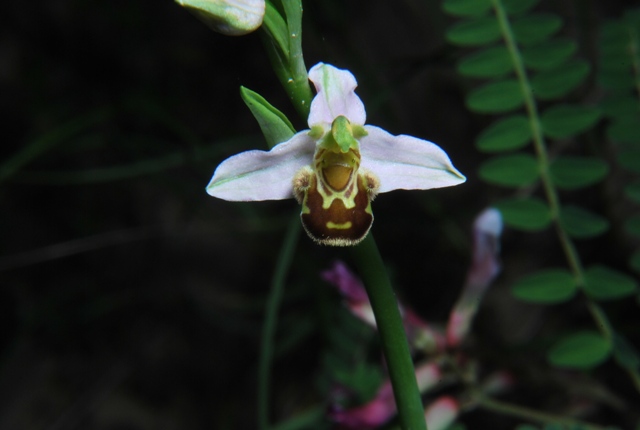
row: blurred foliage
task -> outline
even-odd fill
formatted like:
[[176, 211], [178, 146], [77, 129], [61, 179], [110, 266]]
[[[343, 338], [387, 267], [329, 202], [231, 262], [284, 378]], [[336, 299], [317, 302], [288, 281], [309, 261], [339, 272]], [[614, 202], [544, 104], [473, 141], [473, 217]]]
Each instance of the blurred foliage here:
[[[215, 34], [172, 1], [65, 1], [3, 4], [0, 8], [4, 21], [0, 43], [0, 105], [5, 135], [0, 152], [0, 269], [1, 289], [0, 429], [255, 429], [255, 380], [264, 307], [275, 257], [296, 202], [230, 203], [211, 198], [203, 191], [217, 163], [233, 153], [267, 146], [258, 126], [239, 94], [240, 85], [256, 90], [301, 129], [305, 127], [272, 72], [257, 33], [236, 39]], [[483, 113], [502, 113], [523, 105], [503, 46], [476, 48], [501, 39], [495, 20], [477, 17], [490, 11], [490, 2], [478, 1], [462, 22], [442, 12], [440, 1], [373, 2], [328, 0], [304, 2], [303, 43], [307, 65], [322, 61], [350, 69], [359, 80], [358, 94], [366, 103], [369, 123], [438, 142], [470, 181], [452, 189], [384, 195], [374, 202], [374, 232], [400, 296], [427, 320], [444, 320], [457, 297], [468, 264], [471, 220], [485, 206], [497, 200], [513, 227], [539, 231], [535, 236], [510, 230], [503, 245], [504, 274], [483, 305], [475, 325], [474, 353], [516, 373], [523, 385], [509, 396], [515, 402], [553, 409], [582, 386], [561, 374], [549, 376], [544, 353], [570, 328], [590, 324], [584, 305], [567, 299], [575, 292], [562, 273], [562, 302], [554, 310], [514, 299], [510, 289], [532, 295], [532, 283], [516, 283], [523, 275], [559, 264], [564, 259], [550, 229], [551, 215], [544, 201], [526, 196], [536, 176], [525, 148], [532, 137], [522, 113], [492, 119]], [[638, 269], [637, 210], [637, 128], [626, 113], [638, 106], [631, 72], [638, 57], [621, 60], [619, 68], [601, 69], [599, 57], [618, 54], [622, 26], [637, 22], [635, 15], [625, 14], [629, 1], [564, 1], [554, 2], [505, 1], [520, 18], [514, 29], [522, 44], [523, 63], [535, 73], [531, 85], [540, 93], [541, 125], [558, 150], [581, 158], [555, 158], [550, 170], [557, 189], [571, 189], [564, 217], [584, 223], [572, 235], [596, 237], [577, 244], [590, 276], [584, 290], [602, 302], [613, 323], [626, 337], [615, 337], [613, 357], [626, 366], [638, 366], [634, 345], [640, 344], [637, 288], [624, 274], [627, 258]], [[348, 259], [345, 251], [320, 247], [301, 237], [287, 285], [276, 338], [272, 419], [282, 428], [327, 428], [323, 412], [334, 383], [346, 385], [366, 401], [382, 378], [370, 331], [351, 320], [318, 274], [336, 258]], [[631, 429], [637, 421], [637, 395], [626, 374], [610, 361], [595, 369], [585, 385], [600, 406], [587, 411], [591, 420]], [[460, 420], [470, 428], [512, 429], [521, 421], [474, 410]], [[483, 153], [523, 150], [510, 158], [487, 158]], [[524, 193], [484, 184], [479, 178], [510, 187], [524, 187]], [[447, 41], [475, 45], [465, 53]], [[476, 86], [467, 77], [496, 80]], [[602, 278], [616, 287], [602, 291]], [[585, 206], [600, 218], [584, 216]], [[561, 361], [563, 350], [551, 355]]]

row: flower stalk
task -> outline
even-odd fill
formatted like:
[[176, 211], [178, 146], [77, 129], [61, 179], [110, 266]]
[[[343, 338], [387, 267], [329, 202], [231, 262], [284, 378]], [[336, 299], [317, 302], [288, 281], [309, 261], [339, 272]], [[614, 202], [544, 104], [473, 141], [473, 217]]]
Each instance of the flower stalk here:
[[377, 324], [383, 351], [388, 367], [391, 382], [402, 428], [414, 430], [427, 430], [422, 403], [407, 339], [395, 296], [383, 262], [373, 237], [370, 233], [360, 244], [352, 248], [354, 257], [364, 282]]

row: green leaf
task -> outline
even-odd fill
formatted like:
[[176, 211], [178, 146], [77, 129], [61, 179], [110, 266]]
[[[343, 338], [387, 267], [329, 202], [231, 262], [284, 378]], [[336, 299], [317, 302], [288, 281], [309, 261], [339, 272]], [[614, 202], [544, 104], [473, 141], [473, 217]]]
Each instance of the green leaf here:
[[598, 265], [588, 268], [585, 272], [585, 283], [584, 288], [588, 295], [597, 300], [604, 300], [617, 299], [637, 293], [637, 284], [635, 280], [627, 275], [602, 265]]
[[627, 220], [624, 225], [625, 231], [626, 231], [630, 234], [637, 237], [640, 237], [640, 215], [635, 215], [627, 219]]
[[568, 60], [577, 48], [577, 44], [571, 40], [565, 39], [548, 40], [532, 46], [524, 46], [521, 54], [525, 65], [530, 68], [536, 70], [547, 70], [557, 67]]
[[609, 227], [609, 222], [604, 218], [591, 212], [576, 206], [568, 205], [561, 208], [560, 215], [560, 221], [562, 226], [571, 237], [576, 238], [589, 238], [597, 236], [605, 232]]
[[445, 0], [442, 5], [443, 10], [450, 14], [465, 17], [477, 17], [488, 13], [492, 6], [491, 4], [491, 0]]
[[544, 133], [551, 138], [564, 138], [582, 133], [593, 126], [599, 120], [601, 113], [597, 108], [585, 106], [563, 104], [551, 107], [544, 111], [541, 117], [541, 123]]
[[497, 46], [475, 53], [465, 57], [459, 62], [457, 67], [458, 71], [461, 75], [480, 78], [493, 78], [502, 76], [509, 73], [513, 70], [513, 66], [510, 56], [506, 47], [502, 46]]
[[538, 165], [536, 159], [530, 155], [526, 154], [513, 154], [510, 155], [495, 157], [481, 164], [479, 171], [479, 176], [487, 182], [505, 186], [517, 187], [531, 184], [537, 180], [539, 175]]
[[577, 288], [574, 278], [568, 270], [564, 269], [548, 269], [527, 276], [518, 280], [512, 288], [512, 294], [519, 299], [528, 302], [547, 304], [552, 304], [564, 302], [569, 300], [575, 295]]
[[636, 203], [640, 203], [640, 181], [636, 181], [626, 186], [624, 190], [625, 194], [628, 198]]
[[623, 367], [630, 369], [638, 370], [640, 363], [640, 357], [634, 347], [622, 336], [614, 332], [613, 337], [613, 350], [616, 361]]
[[532, 90], [536, 98], [544, 100], [557, 98], [565, 95], [583, 83], [589, 73], [590, 68], [588, 62], [581, 60], [576, 60], [563, 64], [555, 69], [539, 72], [532, 78], [531, 83]]
[[608, 50], [607, 52], [603, 52], [600, 58], [599, 66], [601, 70], [631, 74], [633, 71], [633, 59], [628, 52], [628, 48], [624, 47], [624, 48], [613, 50]]
[[285, 115], [270, 104], [261, 96], [253, 91], [241, 86], [240, 90], [242, 99], [249, 108], [258, 122], [270, 149], [279, 143], [287, 141], [295, 134], [295, 130]]
[[518, 15], [527, 12], [540, 2], [540, 0], [502, 0], [502, 4], [504, 8], [509, 15]]
[[553, 14], [545, 14], [540, 13], [529, 15], [515, 20], [512, 24], [512, 29], [517, 42], [524, 45], [530, 45], [541, 42], [549, 38], [561, 28], [562, 24], [561, 18]]
[[629, 31], [627, 26], [620, 22], [616, 21], [611, 21], [605, 23], [600, 30], [600, 46], [601, 50], [615, 49], [628, 46], [629, 42]]
[[633, 76], [631, 73], [625, 72], [606, 70], [601, 70], [597, 76], [598, 84], [605, 88], [614, 91], [631, 90], [635, 85], [635, 81]]
[[519, 83], [515, 80], [506, 80], [504, 81], [490, 83], [474, 90], [467, 96], [467, 107], [475, 112], [484, 113], [501, 113], [510, 111], [522, 106], [524, 102]]
[[537, 198], [528, 198], [524, 199], [509, 199], [498, 202], [495, 206], [501, 212], [504, 222], [511, 227], [528, 231], [538, 231], [547, 227], [551, 221], [551, 214], [547, 205]]
[[636, 117], [640, 116], [640, 104], [639, 99], [627, 94], [619, 95], [617, 94], [602, 101], [601, 105], [600, 105], [604, 115], [615, 118], [616, 117], [625, 117], [630, 115]]
[[531, 128], [528, 119], [522, 115], [516, 115], [504, 118], [496, 122], [483, 131], [478, 138], [476, 145], [479, 150], [487, 152], [496, 152], [522, 148], [528, 144], [531, 139]]
[[464, 21], [457, 23], [447, 31], [446, 36], [447, 40], [452, 43], [465, 46], [475, 46], [484, 45], [498, 40], [501, 36], [499, 25], [494, 16], [487, 17]]
[[611, 352], [611, 345], [608, 341], [595, 331], [583, 331], [565, 337], [558, 342], [549, 352], [547, 358], [554, 366], [561, 367], [579, 369], [590, 369], [604, 362], [609, 356]]
[[620, 165], [626, 169], [631, 171], [635, 173], [640, 173], [640, 150], [626, 150], [624, 151], [620, 151], [617, 155], [617, 160]]
[[262, 25], [267, 31], [268, 36], [272, 38], [276, 46], [278, 46], [284, 58], [288, 58], [290, 54], [289, 51], [289, 33], [287, 24], [276, 8], [269, 2], [267, 2], [265, 7], [266, 7]]
[[539, 428], [535, 426], [528, 424], [520, 424], [513, 430], [539, 430]]
[[608, 164], [604, 161], [598, 158], [592, 157], [560, 156], [551, 163], [550, 170], [550, 174], [554, 183], [558, 188], [572, 190], [582, 188], [596, 183], [602, 180], [607, 174], [609, 170]]
[[609, 126], [606, 132], [608, 137], [613, 141], [617, 143], [630, 144], [635, 144], [640, 143], [640, 115], [627, 115], [616, 118]]

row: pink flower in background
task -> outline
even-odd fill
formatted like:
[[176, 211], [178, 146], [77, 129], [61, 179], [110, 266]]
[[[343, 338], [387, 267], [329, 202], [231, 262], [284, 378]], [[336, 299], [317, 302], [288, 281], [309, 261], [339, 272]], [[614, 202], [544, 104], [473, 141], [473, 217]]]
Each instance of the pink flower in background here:
[[457, 400], [449, 396], [444, 396], [439, 398], [428, 406], [428, 407], [425, 411], [425, 417], [427, 424], [428, 430], [444, 430], [450, 426], [456, 419], [459, 413], [460, 407]]
[[499, 252], [499, 240], [503, 227], [501, 214], [498, 210], [491, 208], [482, 212], [475, 220], [473, 231], [473, 253], [472, 264], [467, 276], [461, 295], [451, 312], [447, 328], [447, 342], [449, 346], [458, 346], [468, 332], [481, 300], [486, 291], [500, 271], [500, 264], [498, 260]]
[[[343, 262], [337, 260], [331, 268], [321, 273], [321, 277], [336, 287], [344, 299], [351, 313], [376, 329], [376, 323], [367, 294], [362, 281], [353, 274]], [[429, 325], [410, 309], [400, 305], [400, 310], [403, 320], [404, 327], [411, 346], [424, 352], [433, 352], [440, 351], [446, 346], [443, 334]]]
[[[382, 384], [373, 400], [363, 405], [353, 408], [341, 410], [339, 409], [333, 410], [329, 415], [331, 420], [335, 423], [346, 429], [374, 429], [388, 422], [396, 413], [396, 406], [392, 389], [391, 382], [388, 380]], [[441, 378], [441, 372], [439, 366], [434, 363], [428, 362], [416, 367], [416, 377], [420, 391], [425, 392], [437, 385]]]

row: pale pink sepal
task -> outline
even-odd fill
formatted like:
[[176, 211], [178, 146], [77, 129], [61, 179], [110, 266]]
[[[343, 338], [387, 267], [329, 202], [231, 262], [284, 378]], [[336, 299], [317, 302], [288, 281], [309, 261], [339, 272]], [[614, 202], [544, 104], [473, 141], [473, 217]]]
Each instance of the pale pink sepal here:
[[416, 364], [415, 369], [415, 373], [418, 386], [420, 392], [424, 393], [428, 391], [435, 386], [441, 381], [442, 377], [442, 373], [439, 365], [433, 362], [427, 362], [420, 364]]
[[231, 201], [246, 201], [279, 200], [293, 197], [293, 187], [292, 182], [295, 174], [303, 167], [311, 164], [315, 148], [315, 142], [309, 136], [307, 130], [296, 134], [289, 140], [277, 145], [269, 151], [252, 150], [238, 154], [227, 159], [218, 166], [207, 188], [207, 192], [212, 196]]
[[354, 76], [347, 70], [343, 70], [324, 63], [318, 63], [310, 69], [308, 76], [316, 88], [317, 94], [311, 103], [308, 121], [309, 127], [322, 126], [325, 130], [331, 127], [333, 120], [339, 116], [345, 116], [352, 125], [364, 125], [366, 118], [366, 112], [363, 102], [355, 93], [357, 82]]
[[360, 149], [362, 157], [361, 167], [374, 173], [380, 180], [379, 194], [398, 189], [428, 189], [446, 187], [463, 183], [466, 179], [452, 164], [447, 154], [438, 146], [431, 142], [406, 135], [395, 136], [376, 126], [368, 125], [364, 127], [368, 134], [360, 139]]
[[459, 410], [459, 404], [453, 397], [447, 396], [443, 396], [434, 401], [425, 411], [425, 417], [427, 424], [428, 430], [444, 430], [452, 424], [458, 416]]

